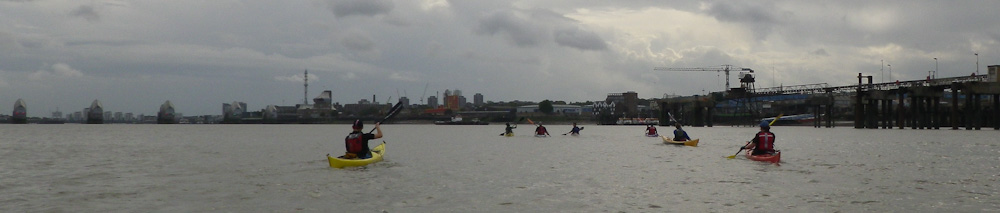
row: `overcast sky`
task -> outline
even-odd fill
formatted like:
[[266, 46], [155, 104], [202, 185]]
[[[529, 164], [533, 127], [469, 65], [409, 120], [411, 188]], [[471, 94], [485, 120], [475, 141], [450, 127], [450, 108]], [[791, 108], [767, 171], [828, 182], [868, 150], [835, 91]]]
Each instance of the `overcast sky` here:
[[0, 114], [10, 114], [18, 97], [26, 100], [29, 116], [47, 116], [57, 108], [65, 113], [83, 110], [96, 99], [102, 102], [106, 110], [154, 115], [161, 104], [168, 100], [184, 115], [221, 114], [222, 103], [247, 102], [250, 110], [259, 110], [271, 104], [290, 105], [303, 102], [302, 72], [308, 68], [310, 100], [324, 90], [333, 90], [334, 102], [351, 103], [377, 95], [378, 102], [393, 101], [403, 93], [418, 104], [427, 84], [426, 97], [448, 89], [460, 89], [470, 102], [474, 93], [482, 93], [488, 101], [603, 100], [607, 94], [636, 90], [641, 98], [659, 98], [665, 94], [690, 95], [724, 90], [724, 76], [717, 72], [681, 72], [653, 71], [654, 67], [715, 67], [726, 64], [757, 70], [757, 87], [826, 83], [834, 87], [856, 83], [856, 74], [875, 75], [876, 81], [894, 79], [923, 79], [938, 63], [939, 77], [966, 76], [976, 71], [977, 52], [982, 74], [988, 65], [1000, 64], [1000, 1], [660, 1], [638, 0], [509, 1], [383, 0], [301, 0], [295, 1], [237, 0], [0, 0]]

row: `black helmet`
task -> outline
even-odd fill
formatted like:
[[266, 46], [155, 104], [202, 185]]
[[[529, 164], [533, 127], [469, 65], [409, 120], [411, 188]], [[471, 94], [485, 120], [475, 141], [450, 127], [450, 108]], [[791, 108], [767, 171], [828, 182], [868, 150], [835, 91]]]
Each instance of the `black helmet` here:
[[360, 120], [355, 120], [352, 126], [355, 129], [362, 129], [363, 127], [363, 122]]

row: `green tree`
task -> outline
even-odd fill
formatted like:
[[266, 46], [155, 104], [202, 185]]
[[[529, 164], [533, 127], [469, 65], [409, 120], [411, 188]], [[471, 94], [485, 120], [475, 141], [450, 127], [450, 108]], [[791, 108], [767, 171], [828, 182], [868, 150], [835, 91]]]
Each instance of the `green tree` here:
[[541, 101], [539, 104], [539, 110], [543, 113], [548, 114], [552, 114], [554, 109], [552, 101], [546, 99], [546, 100]]

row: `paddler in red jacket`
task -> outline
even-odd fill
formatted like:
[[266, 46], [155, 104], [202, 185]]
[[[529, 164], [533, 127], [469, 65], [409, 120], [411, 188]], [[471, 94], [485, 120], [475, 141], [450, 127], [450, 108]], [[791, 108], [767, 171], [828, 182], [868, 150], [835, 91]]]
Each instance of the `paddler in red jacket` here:
[[651, 124], [650, 123], [647, 127], [646, 131], [646, 135], [658, 135], [656, 128]]
[[775, 150], [774, 151], [775, 134], [769, 131], [770, 127], [768, 122], [765, 121], [760, 124], [761, 131], [756, 134], [749, 144], [743, 147], [743, 149], [752, 149], [752, 155], [769, 154], [773, 154]]
[[[380, 123], [375, 123], [376, 134], [366, 133], [362, 133], [363, 124], [361, 120], [356, 120], [352, 126], [353, 131], [349, 135], [345, 137], [345, 146], [348, 153], [341, 157], [349, 159], [356, 157], [356, 158], [365, 159], [372, 157], [370, 149], [368, 144], [369, 140], [382, 138], [383, 134], [380, 128]], [[354, 155], [353, 157], [349, 155]]]
[[542, 124], [541, 122], [538, 122], [538, 124], [535, 131], [537, 136], [543, 135], [550, 136], [550, 135], [547, 130]]

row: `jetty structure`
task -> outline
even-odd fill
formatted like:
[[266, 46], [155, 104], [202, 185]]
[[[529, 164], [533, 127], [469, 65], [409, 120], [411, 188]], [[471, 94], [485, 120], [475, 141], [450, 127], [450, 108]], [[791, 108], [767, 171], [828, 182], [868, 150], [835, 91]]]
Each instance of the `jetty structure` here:
[[854, 128], [875, 129], [909, 128], [914, 129], [938, 129], [949, 126], [953, 129], [964, 128], [968, 130], [990, 127], [1000, 130], [1000, 65], [990, 65], [986, 76], [976, 73], [966, 76], [939, 78], [928, 75], [926, 79], [875, 83], [872, 75], [859, 74], [855, 77], [858, 81], [857, 85], [830, 86], [825, 83], [764, 88], [754, 88], [752, 77], [748, 75], [741, 77], [741, 87], [702, 96], [665, 98], [658, 101], [660, 119], [677, 119], [686, 125], [699, 126], [712, 126], [714, 122], [739, 125], [756, 123], [783, 114], [777, 123], [804, 125], [810, 123], [815, 127], [835, 127], [835, 120], [853, 123]]
[[157, 114], [157, 124], [177, 124], [178, 120], [176, 116], [175, 109], [174, 105], [168, 100], [161, 105], [158, 113]]
[[26, 105], [23, 99], [18, 99], [15, 103], [10, 122], [14, 124], [27, 124]]
[[94, 100], [91, 105], [86, 111], [86, 123], [89, 124], [104, 124], [104, 110], [102, 105], [100, 101], [98, 100]]

